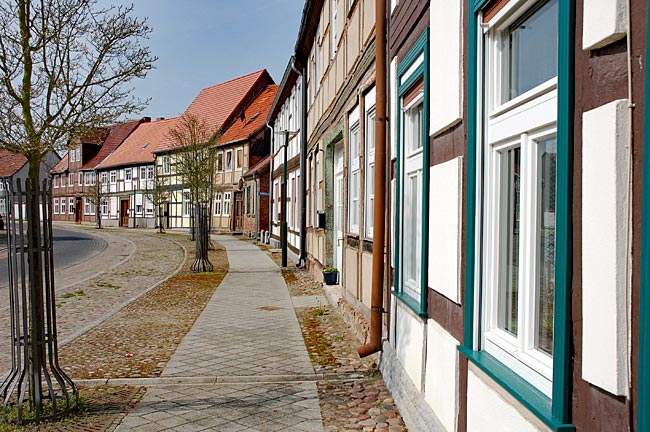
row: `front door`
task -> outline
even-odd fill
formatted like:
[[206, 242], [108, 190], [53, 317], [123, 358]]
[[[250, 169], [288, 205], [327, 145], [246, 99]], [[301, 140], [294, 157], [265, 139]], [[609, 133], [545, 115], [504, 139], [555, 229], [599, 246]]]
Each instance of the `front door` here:
[[235, 192], [234, 209], [234, 231], [243, 231], [243, 195], [241, 191], [239, 192]]
[[129, 200], [127, 199], [122, 199], [120, 202], [120, 226], [123, 227], [128, 227], [129, 225]]
[[344, 192], [343, 167], [343, 147], [340, 145], [335, 148], [334, 161], [334, 231], [334, 265], [342, 274], [343, 260], [343, 244], [344, 240], [343, 231], [343, 219], [344, 204], [343, 200]]
[[82, 197], [77, 197], [75, 200], [75, 221], [77, 224], [81, 224], [83, 215], [82, 211], [83, 211], [82, 201]]

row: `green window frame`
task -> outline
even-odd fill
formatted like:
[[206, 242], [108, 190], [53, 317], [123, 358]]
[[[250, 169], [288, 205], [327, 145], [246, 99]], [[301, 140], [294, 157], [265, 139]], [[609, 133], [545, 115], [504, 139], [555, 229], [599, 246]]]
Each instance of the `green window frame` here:
[[[650, 360], [650, 185], [650, 147], [650, 130], [646, 127], [644, 131], [643, 190], [642, 219], [642, 236], [641, 269], [639, 342], [638, 375], [637, 430], [641, 432], [650, 432], [650, 413], [647, 408], [650, 403], [650, 369], [641, 365], [647, 365]], [[650, 125], [650, 70], [646, 66], [644, 112], [644, 125]], [[647, 32], [646, 60], [650, 54], [650, 32]], [[647, 28], [650, 28], [650, 14], [648, 14]]]
[[[397, 68], [397, 121], [397, 160], [396, 183], [395, 240], [396, 250], [394, 255], [394, 286], [393, 295], [401, 301], [422, 318], [427, 318], [428, 262], [428, 229], [429, 211], [428, 207], [429, 187], [429, 93], [429, 28], [426, 28]], [[401, 144], [402, 126], [401, 115], [402, 109], [401, 98], [421, 80], [423, 81], [423, 94], [422, 161], [422, 238], [421, 263], [420, 298], [416, 299], [403, 292], [402, 282], [402, 270], [400, 265], [401, 247], [400, 232], [401, 196], [401, 182], [403, 158], [401, 151]], [[423, 60], [414, 71], [410, 69], [422, 55]], [[408, 77], [404, 78], [408, 71]]]
[[478, 346], [480, 318], [475, 315], [479, 292], [475, 290], [478, 263], [476, 253], [477, 207], [482, 199], [477, 190], [477, 177], [480, 173], [477, 164], [477, 138], [480, 131], [477, 116], [479, 107], [477, 98], [479, 69], [478, 37], [479, 17], [488, 0], [469, 0], [468, 96], [468, 113], [467, 128], [468, 134], [466, 203], [466, 256], [464, 322], [464, 339], [458, 350], [473, 363], [507, 391], [555, 432], [575, 431], [575, 426], [570, 423], [572, 374], [571, 369], [571, 276], [572, 272], [571, 251], [571, 227], [573, 131], [574, 84], [574, 51], [575, 3], [570, 1], [559, 1], [557, 145], [558, 150], [557, 181], [557, 230], [555, 286], [555, 300], [552, 398], [548, 397]]

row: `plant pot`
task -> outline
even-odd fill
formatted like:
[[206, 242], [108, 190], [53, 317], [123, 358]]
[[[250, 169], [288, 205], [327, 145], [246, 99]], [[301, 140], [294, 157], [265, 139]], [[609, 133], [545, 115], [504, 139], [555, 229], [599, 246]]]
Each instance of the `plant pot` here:
[[323, 276], [325, 284], [328, 285], [337, 285], [338, 283], [338, 275], [339, 275], [338, 271], [334, 272], [323, 272]]

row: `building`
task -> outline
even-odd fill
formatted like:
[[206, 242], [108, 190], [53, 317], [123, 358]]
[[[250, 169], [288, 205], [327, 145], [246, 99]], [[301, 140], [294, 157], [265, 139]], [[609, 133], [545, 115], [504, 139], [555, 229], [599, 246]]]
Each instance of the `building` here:
[[155, 169], [154, 151], [167, 145], [169, 131], [176, 123], [177, 118], [161, 119], [151, 122], [143, 122], [125, 139], [123, 143], [96, 167], [99, 185], [100, 198], [102, 223], [106, 226], [141, 227], [154, 228], [161, 222], [164, 227], [168, 226], [168, 211], [165, 206], [156, 209], [154, 205], [156, 189], [167, 185], [161, 184]]
[[[4, 150], [0, 150], [0, 217], [6, 221], [7, 209], [6, 188], [10, 183], [15, 189], [20, 181], [23, 191], [25, 187], [25, 182], [29, 177], [29, 164], [25, 156]], [[61, 158], [56, 152], [53, 151], [48, 153], [41, 163], [40, 172], [40, 178], [41, 182], [48, 178], [48, 170], [59, 162]], [[24, 205], [22, 209], [23, 218], [25, 218], [25, 208]]]
[[270, 154], [251, 166], [248, 171], [243, 174], [244, 200], [244, 215], [243, 230], [244, 234], [262, 240], [262, 231], [267, 232], [270, 220], [269, 205], [270, 181]]
[[[288, 252], [296, 262], [300, 261], [301, 251], [304, 251], [304, 245], [301, 241], [304, 236], [303, 218], [307, 213], [302, 211], [307, 202], [299, 198], [304, 195], [304, 182], [305, 177], [302, 173], [304, 168], [301, 158], [303, 151], [303, 138], [301, 131], [303, 122], [302, 81], [302, 75], [295, 65], [293, 56], [285, 70], [284, 75], [272, 107], [269, 113], [268, 122], [273, 128], [272, 146], [271, 150], [272, 196], [271, 204], [272, 226], [264, 229], [271, 232], [270, 242], [276, 247], [280, 247], [281, 239], [281, 224], [286, 219], [287, 227], [287, 248]], [[284, 184], [284, 165], [285, 155], [287, 168], [286, 211], [282, 214], [282, 196]]]
[[151, 121], [147, 116], [141, 120], [131, 121], [95, 130], [93, 134], [88, 134], [82, 137], [74, 137], [70, 140], [67, 154], [51, 170], [53, 186], [53, 221], [67, 221], [79, 223], [86, 222], [96, 222], [95, 204], [93, 198], [96, 186], [96, 169], [100, 163], [121, 145], [124, 141], [141, 123]]
[[[243, 198], [239, 185], [239, 180], [244, 172], [249, 168], [249, 147], [247, 139], [238, 136], [227, 142], [222, 141], [230, 127], [240, 128], [237, 122], [251, 121], [252, 113], [246, 121], [246, 109], [274, 82], [266, 70], [262, 70], [213, 86], [203, 89], [186, 110], [183, 115], [196, 118], [203, 122], [212, 133], [220, 133], [221, 137], [214, 152], [214, 176], [211, 184], [214, 189], [214, 201], [209, 206], [214, 209], [212, 219], [212, 228], [219, 230], [242, 230]], [[192, 226], [191, 220], [193, 201], [189, 188], [184, 185], [182, 177], [178, 172], [177, 165], [178, 154], [183, 148], [168, 139], [167, 146], [155, 150], [156, 168], [170, 188], [171, 193], [167, 210], [168, 214], [167, 219], [170, 228], [188, 228]]]

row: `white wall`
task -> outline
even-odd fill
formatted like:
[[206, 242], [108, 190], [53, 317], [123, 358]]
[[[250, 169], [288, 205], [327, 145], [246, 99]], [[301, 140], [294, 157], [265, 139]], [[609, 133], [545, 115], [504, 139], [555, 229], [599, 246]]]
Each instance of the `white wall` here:
[[423, 321], [418, 317], [405, 305], [400, 300], [395, 300], [396, 305], [395, 316], [395, 336], [397, 357], [415, 386], [420, 391], [422, 391], [422, 380], [423, 354], [425, 338], [424, 339], [425, 327]]
[[626, 0], [584, 0], [583, 11], [583, 49], [586, 50], [600, 48], [610, 43], [625, 37], [627, 30], [627, 7]]
[[425, 382], [425, 400], [434, 411], [448, 432], [455, 431], [457, 423], [458, 403], [458, 352], [457, 347], [459, 343], [449, 333], [433, 320], [429, 319], [427, 323], [427, 348]]
[[513, 404], [511, 400], [504, 400], [503, 390], [497, 391], [497, 385], [484, 375], [470, 366], [468, 373], [467, 422], [467, 430], [473, 432], [515, 431], [520, 432], [537, 432], [547, 430], [531, 418], [524, 416]]
[[616, 395], [627, 395], [627, 323], [626, 266], [627, 250], [626, 245], [627, 223], [626, 210], [628, 202], [627, 191], [628, 176], [627, 172], [629, 135], [629, 113], [626, 100], [617, 100], [587, 112], [583, 113], [582, 230], [582, 289], [583, 313], [582, 330], [583, 338], [582, 377], [587, 381]]

